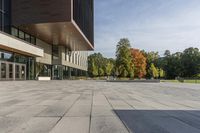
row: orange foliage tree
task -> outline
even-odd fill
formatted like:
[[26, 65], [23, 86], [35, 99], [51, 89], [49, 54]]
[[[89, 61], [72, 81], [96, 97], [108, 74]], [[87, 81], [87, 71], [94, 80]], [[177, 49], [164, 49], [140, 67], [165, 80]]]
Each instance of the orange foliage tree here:
[[139, 49], [135, 49], [131, 48], [131, 54], [133, 59], [132, 60], [134, 64], [135, 68], [135, 77], [141, 78], [145, 77], [146, 73], [146, 66], [147, 68], [146, 58], [143, 54]]

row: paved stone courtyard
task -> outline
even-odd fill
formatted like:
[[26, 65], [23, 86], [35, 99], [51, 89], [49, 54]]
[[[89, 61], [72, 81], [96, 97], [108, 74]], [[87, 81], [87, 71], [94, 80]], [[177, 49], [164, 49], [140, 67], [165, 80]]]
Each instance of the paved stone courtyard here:
[[22, 81], [18, 82], [0, 82], [0, 133], [49, 133], [125, 133], [200, 133], [200, 85], [188, 84], [156, 83], [111, 83], [100, 81], [51, 81], [47, 82], [29, 81]]

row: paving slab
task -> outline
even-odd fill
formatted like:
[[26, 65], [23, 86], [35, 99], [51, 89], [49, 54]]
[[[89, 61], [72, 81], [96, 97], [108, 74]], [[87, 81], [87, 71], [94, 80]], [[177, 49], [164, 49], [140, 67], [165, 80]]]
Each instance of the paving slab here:
[[65, 117], [60, 120], [62, 121], [58, 121], [60, 122], [54, 127], [50, 133], [89, 133], [89, 127], [90, 123], [89, 125], [90, 120], [89, 117]]
[[12, 133], [46, 133], [50, 132], [55, 125], [56, 125], [60, 118], [58, 117], [34, 117], [32, 118], [25, 123], [19, 126], [15, 129], [10, 132]]
[[56, 103], [50, 106], [49, 106], [44, 110], [37, 115], [37, 116], [50, 117], [61, 117], [65, 115], [65, 112], [66, 114], [68, 110], [69, 110], [79, 97], [81, 95], [71, 95], [73, 96], [68, 96]]
[[90, 132], [93, 133], [128, 133], [127, 129], [125, 127], [122, 122], [121, 122], [119, 118], [115, 117], [92, 117], [91, 125], [91, 129]]
[[110, 106], [95, 105], [92, 107], [92, 116], [100, 117], [105, 116], [114, 116], [115, 115], [113, 111], [113, 108]]
[[26, 81], [0, 82], [0, 133], [50, 133], [115, 133], [186, 133], [200, 133], [200, 85], [188, 84], [160, 83], [116, 83], [100, 81], [80, 81], [50, 81], [46, 82], [38, 81]]
[[0, 133], [4, 133], [11, 132], [11, 131], [19, 126], [29, 120], [28, 118], [24, 118], [23, 116], [23, 118], [15, 117], [0, 117]]

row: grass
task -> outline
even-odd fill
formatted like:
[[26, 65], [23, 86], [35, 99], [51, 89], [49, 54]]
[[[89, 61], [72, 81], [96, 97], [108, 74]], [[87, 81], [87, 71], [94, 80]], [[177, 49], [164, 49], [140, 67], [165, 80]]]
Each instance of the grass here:
[[200, 79], [198, 80], [183, 80], [183, 82], [181, 82], [178, 80], [161, 80], [161, 82], [165, 82], [178, 83], [187, 83], [200, 84]]
[[184, 80], [184, 83], [196, 83], [200, 84], [200, 80]]

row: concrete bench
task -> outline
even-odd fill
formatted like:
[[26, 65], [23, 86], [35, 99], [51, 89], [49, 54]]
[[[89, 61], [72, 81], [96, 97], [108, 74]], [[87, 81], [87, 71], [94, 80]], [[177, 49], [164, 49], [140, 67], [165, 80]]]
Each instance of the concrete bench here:
[[41, 81], [47, 81], [51, 80], [51, 77], [38, 77], [38, 80]]

